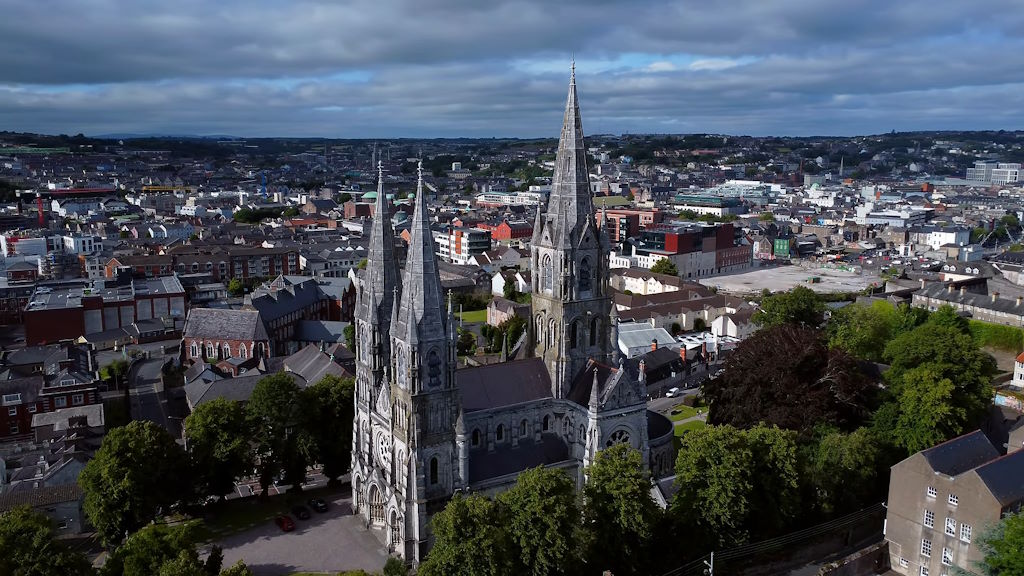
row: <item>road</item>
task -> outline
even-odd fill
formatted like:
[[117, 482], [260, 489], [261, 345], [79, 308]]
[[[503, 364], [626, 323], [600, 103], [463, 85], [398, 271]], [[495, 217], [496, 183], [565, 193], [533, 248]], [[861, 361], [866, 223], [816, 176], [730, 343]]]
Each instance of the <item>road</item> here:
[[165, 396], [159, 388], [160, 382], [161, 368], [165, 360], [159, 357], [137, 361], [129, 372], [128, 376], [131, 387], [130, 393], [131, 403], [131, 415], [133, 420], [148, 420], [166, 429], [176, 438], [181, 438], [180, 421], [169, 419]]

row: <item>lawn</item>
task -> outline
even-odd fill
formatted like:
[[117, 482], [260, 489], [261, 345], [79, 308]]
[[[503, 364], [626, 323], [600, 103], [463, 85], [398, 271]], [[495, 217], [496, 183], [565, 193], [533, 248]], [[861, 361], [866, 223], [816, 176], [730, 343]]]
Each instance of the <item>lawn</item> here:
[[698, 409], [693, 407], [686, 406], [683, 402], [673, 407], [669, 414], [669, 419], [675, 422], [696, 416], [698, 413]]
[[482, 310], [466, 311], [456, 314], [463, 322], [470, 323], [485, 323], [487, 320], [487, 309]]
[[674, 426], [674, 432], [676, 436], [681, 436], [688, 431], [700, 429], [706, 426], [706, 422], [702, 420], [693, 420]]

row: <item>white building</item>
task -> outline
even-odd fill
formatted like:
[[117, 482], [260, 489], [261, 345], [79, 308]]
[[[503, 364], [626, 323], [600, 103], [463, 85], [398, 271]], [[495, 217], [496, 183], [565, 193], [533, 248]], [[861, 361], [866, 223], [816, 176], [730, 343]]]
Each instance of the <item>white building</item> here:
[[75, 254], [92, 254], [102, 248], [102, 239], [98, 237], [85, 235], [64, 235], [62, 239], [64, 250]]

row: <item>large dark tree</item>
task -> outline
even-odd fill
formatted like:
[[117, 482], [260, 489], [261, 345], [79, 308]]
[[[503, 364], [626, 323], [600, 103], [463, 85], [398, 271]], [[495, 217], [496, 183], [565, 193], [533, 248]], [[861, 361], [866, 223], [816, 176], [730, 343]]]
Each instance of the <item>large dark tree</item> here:
[[351, 464], [352, 424], [354, 417], [354, 381], [350, 378], [341, 378], [331, 375], [327, 375], [303, 392], [303, 425], [310, 439], [311, 458], [323, 465], [323, 472], [331, 484], [336, 483], [338, 477], [348, 471]]
[[53, 529], [49, 519], [26, 506], [0, 513], [0, 575], [7, 576], [87, 576], [92, 574], [92, 568], [85, 556], [71, 551], [55, 539]]
[[100, 576], [205, 576], [218, 574], [222, 557], [218, 554], [212, 554], [210, 559], [205, 562], [199, 559], [194, 538], [190, 527], [186, 524], [172, 526], [164, 524], [150, 524], [132, 535], [110, 555], [103, 567]]
[[796, 286], [791, 291], [765, 296], [761, 303], [761, 307], [754, 315], [752, 319], [757, 324], [764, 327], [777, 326], [783, 324], [795, 324], [814, 328], [820, 326], [823, 321], [825, 308], [823, 300], [812, 290], [803, 286]]
[[419, 573], [425, 576], [499, 576], [515, 573], [514, 563], [517, 559], [497, 503], [478, 493], [467, 496], [457, 495], [431, 520], [435, 543], [428, 557], [419, 568]]
[[563, 470], [539, 467], [521, 472], [514, 487], [498, 497], [499, 504], [505, 507], [507, 520], [505, 525], [518, 553], [516, 573], [540, 576], [572, 573], [578, 565], [580, 512], [577, 504], [575, 486]]
[[745, 429], [764, 423], [808, 434], [818, 423], [826, 423], [851, 431], [867, 416], [876, 390], [875, 383], [865, 375], [857, 361], [841, 350], [829, 350], [819, 330], [784, 323], [760, 330], [740, 344], [726, 360], [724, 374], [704, 384], [704, 394], [709, 403], [708, 422], [714, 424], [726, 424]]
[[105, 437], [100, 448], [81, 472], [78, 481], [85, 495], [84, 510], [105, 544], [112, 545], [120, 541], [125, 534], [132, 532], [150, 522], [160, 513], [179, 501], [190, 492], [188, 461], [182, 448], [164, 429], [149, 421], [134, 421], [125, 426], [113, 429]]

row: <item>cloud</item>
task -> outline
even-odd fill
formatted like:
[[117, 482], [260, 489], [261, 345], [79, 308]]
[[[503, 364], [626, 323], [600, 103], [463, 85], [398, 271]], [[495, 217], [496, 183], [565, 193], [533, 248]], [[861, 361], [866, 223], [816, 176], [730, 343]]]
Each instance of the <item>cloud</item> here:
[[1024, 77], [1024, 17], [1017, 0], [986, 0], [974, 3], [928, 0], [887, 1], [743, 0], [697, 3], [662, 0], [521, 0], [490, 2], [471, 0], [352, 0], [247, 1], [61, 0], [5, 3], [0, 29], [0, 128], [52, 132], [148, 132], [334, 136], [555, 136], [565, 95], [568, 57], [574, 53], [587, 132], [697, 131], [760, 134], [859, 133], [894, 129], [1021, 128], [1024, 112], [1020, 95]]

